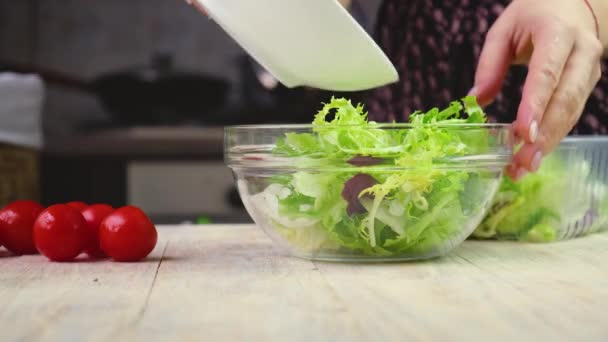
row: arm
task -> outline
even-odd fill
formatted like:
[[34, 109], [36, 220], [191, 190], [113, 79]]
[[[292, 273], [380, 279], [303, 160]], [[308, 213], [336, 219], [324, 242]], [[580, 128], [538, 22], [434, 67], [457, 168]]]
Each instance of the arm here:
[[[203, 6], [195, 0], [185, 0], [188, 4], [193, 5], [200, 11], [204, 14], [207, 15], [207, 13]], [[339, 3], [347, 9], [350, 7], [352, 0], [338, 0]]]
[[339, 4], [340, 2], [344, 7], [348, 9], [349, 8], [352, 1], [350, 0], [338, 0]]

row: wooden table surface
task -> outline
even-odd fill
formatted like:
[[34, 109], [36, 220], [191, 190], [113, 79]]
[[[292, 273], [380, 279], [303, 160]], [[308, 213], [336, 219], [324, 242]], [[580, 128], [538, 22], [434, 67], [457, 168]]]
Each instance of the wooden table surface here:
[[343, 340], [382, 341], [608, 341], [608, 235], [602, 234], [562, 243], [538, 245], [468, 241], [447, 257], [425, 262], [365, 265], [312, 262], [283, 256], [260, 230], [251, 225], [235, 226], [203, 226], [159, 227], [159, 244], [147, 261], [138, 263], [89, 262], [51, 263], [39, 256], [13, 257], [0, 250], [0, 341], [257, 341], [339, 341]]

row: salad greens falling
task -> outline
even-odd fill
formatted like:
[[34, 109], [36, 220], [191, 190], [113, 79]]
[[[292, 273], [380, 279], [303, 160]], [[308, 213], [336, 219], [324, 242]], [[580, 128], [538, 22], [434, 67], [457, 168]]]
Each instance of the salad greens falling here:
[[547, 156], [537, 173], [531, 174], [516, 182], [504, 177], [487, 215], [473, 234], [474, 238], [514, 240], [530, 242], [550, 242], [589, 234], [602, 229], [608, 229], [608, 186], [592, 174], [590, 162], [582, 157], [580, 153], [573, 153], [564, 148]]
[[425, 113], [418, 111], [410, 116], [409, 126], [381, 125], [369, 120], [362, 105], [355, 106], [345, 98], [332, 98], [314, 117], [311, 131], [287, 133], [277, 141], [272, 154], [278, 157], [287, 157], [294, 162], [292, 171], [266, 179], [264, 190], [252, 197], [252, 205], [268, 222], [301, 253], [340, 254], [348, 253], [383, 257], [398, 256], [422, 257], [435, 255], [466, 238], [480, 221], [497, 187], [502, 164], [492, 168], [481, 168], [453, 167], [453, 158], [488, 153], [493, 139], [488, 130], [469, 125], [464, 129], [462, 124], [480, 124], [486, 122], [486, 116], [474, 97], [466, 97], [442, 110], [434, 108]]

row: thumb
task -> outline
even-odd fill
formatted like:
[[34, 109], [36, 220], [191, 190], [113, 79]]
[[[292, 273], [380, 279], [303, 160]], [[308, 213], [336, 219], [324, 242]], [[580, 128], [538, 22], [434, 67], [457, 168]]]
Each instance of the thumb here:
[[509, 67], [513, 60], [513, 53], [510, 42], [509, 35], [506, 31], [493, 27], [488, 33], [479, 60], [475, 75], [475, 83], [469, 94], [477, 97], [479, 103], [483, 106], [489, 105], [500, 92], [504, 79]]

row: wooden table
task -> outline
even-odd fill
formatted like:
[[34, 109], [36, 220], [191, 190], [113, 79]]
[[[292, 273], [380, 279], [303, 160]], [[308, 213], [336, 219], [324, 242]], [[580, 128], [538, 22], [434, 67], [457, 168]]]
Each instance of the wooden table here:
[[11, 257], [2, 249], [0, 263], [0, 341], [227, 341], [231, 340], [322, 341], [360, 340], [365, 341], [524, 341], [608, 341], [608, 235], [602, 234], [563, 243], [540, 245], [482, 242], [467, 242], [447, 257], [428, 262], [366, 265], [311, 262], [283, 256], [260, 230], [248, 225], [238, 226], [197, 226], [159, 227], [160, 237], [157, 247], [147, 261], [138, 263], [87, 262], [51, 263], [39, 256]]

